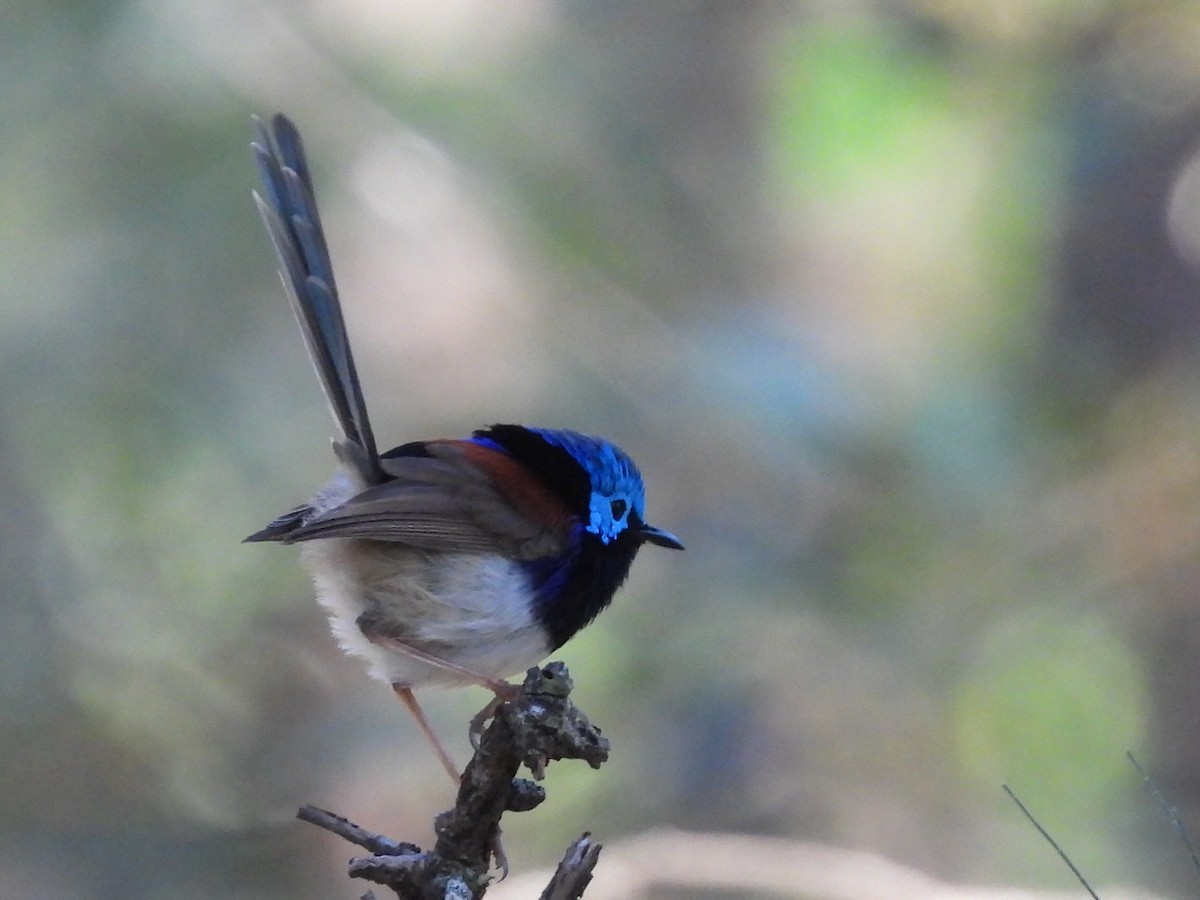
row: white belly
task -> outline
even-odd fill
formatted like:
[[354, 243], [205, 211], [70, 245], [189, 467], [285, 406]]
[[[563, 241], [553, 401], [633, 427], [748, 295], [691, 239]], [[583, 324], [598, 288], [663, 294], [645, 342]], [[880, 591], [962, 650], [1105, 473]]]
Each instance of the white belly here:
[[502, 558], [465, 555], [426, 555], [399, 544], [353, 539], [323, 539], [302, 543], [302, 559], [312, 574], [319, 599], [330, 615], [331, 628], [343, 650], [367, 660], [371, 675], [388, 683], [412, 686], [469, 684], [464, 678], [415, 659], [396, 648], [367, 640], [357, 621], [365, 613], [406, 644], [490, 678], [504, 678], [536, 664], [550, 651], [544, 633], [529, 611], [529, 578], [516, 563]]

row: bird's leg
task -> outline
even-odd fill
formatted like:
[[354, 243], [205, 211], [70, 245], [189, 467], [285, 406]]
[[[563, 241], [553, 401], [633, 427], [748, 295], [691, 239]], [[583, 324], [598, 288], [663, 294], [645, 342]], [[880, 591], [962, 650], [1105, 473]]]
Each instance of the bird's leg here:
[[[520, 689], [505, 681], [480, 674], [466, 667], [423, 650], [393, 636], [371, 636], [372, 640], [440, 670], [459, 676], [462, 680], [479, 685], [493, 692], [494, 698], [470, 721], [469, 736], [473, 748], [478, 749], [479, 737], [487, 721], [491, 718], [502, 703], [515, 699]], [[409, 687], [402, 684], [393, 684], [393, 688], [417, 721], [419, 726], [429, 740], [443, 765], [457, 785], [459, 778], [458, 773], [445, 750], [431, 728]]]
[[[491, 690], [495, 697], [472, 719], [469, 728], [469, 738], [474, 749], [479, 750], [479, 737], [487, 720], [493, 716], [502, 703], [516, 699], [520, 688], [502, 680], [484, 676], [458, 664], [419, 649], [389, 636], [386, 640], [387, 645], [413, 658]], [[400, 683], [392, 683], [393, 690], [414, 718], [453, 783], [458, 787], [461, 782], [459, 770], [430, 725], [410, 686]], [[489, 849], [502, 873], [502, 879], [508, 875], [509, 867], [498, 828]]]
[[415, 719], [420, 729], [432, 747], [436, 755], [453, 782], [457, 786], [461, 780], [458, 768], [453, 761], [432, 728], [410, 687], [399, 683], [395, 683], [391, 686], [398, 697]]
[[480, 674], [464, 666], [418, 648], [404, 641], [391, 636], [381, 637], [367, 635], [373, 642], [385, 645], [414, 659], [446, 672], [459, 676], [464, 681], [478, 685], [492, 691], [496, 696], [504, 701], [515, 699], [518, 692], [518, 687], [503, 680]]
[[[414, 718], [448, 775], [456, 786], [460, 786], [461, 778], [458, 769], [429, 723], [411, 688], [401, 683], [392, 683], [393, 690]], [[502, 874], [502, 879], [507, 877], [509, 870], [508, 860], [502, 844], [499, 827], [489, 848]], [[485, 708], [484, 712], [493, 713], [502, 701], [498, 695]], [[472, 742], [477, 750], [476, 738], [472, 735]], [[472, 722], [472, 728], [476, 719], [483, 715], [482, 711]]]

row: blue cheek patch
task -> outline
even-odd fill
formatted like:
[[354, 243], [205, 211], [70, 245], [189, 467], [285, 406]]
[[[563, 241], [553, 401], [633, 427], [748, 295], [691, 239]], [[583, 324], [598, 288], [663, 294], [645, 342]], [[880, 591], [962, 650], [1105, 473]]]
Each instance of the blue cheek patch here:
[[590, 499], [590, 518], [586, 530], [598, 536], [603, 544], [607, 544], [615, 538], [615, 534], [611, 517], [607, 515], [610, 509], [610, 505], [607, 499], [593, 492]]
[[[619, 494], [615, 496], [607, 496], [597, 493], [592, 493], [590, 500], [590, 518], [586, 530], [598, 536], [603, 544], [607, 544], [616, 539], [628, 526], [628, 518], [631, 505], [628, 499]], [[615, 519], [612, 514], [612, 505], [615, 500], [624, 500], [624, 511], [620, 517]]]

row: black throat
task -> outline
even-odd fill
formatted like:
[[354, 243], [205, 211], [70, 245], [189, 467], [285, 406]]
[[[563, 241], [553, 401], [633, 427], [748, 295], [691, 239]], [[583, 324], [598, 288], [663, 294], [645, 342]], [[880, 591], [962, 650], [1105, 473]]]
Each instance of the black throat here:
[[546, 631], [552, 650], [556, 650], [597, 617], [611, 602], [615, 593], [625, 580], [641, 542], [631, 534], [624, 534], [605, 546], [595, 535], [584, 532], [573, 555], [565, 558], [536, 561], [526, 565], [534, 581], [535, 597], [533, 611], [539, 623]]

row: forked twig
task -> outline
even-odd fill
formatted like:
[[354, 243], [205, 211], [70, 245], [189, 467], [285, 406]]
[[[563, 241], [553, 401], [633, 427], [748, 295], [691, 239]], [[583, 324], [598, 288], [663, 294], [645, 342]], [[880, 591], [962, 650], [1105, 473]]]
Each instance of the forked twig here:
[[[309, 806], [300, 809], [299, 817], [368, 850], [371, 854], [350, 860], [348, 874], [391, 888], [403, 900], [442, 900], [448, 896], [463, 900], [479, 900], [491, 881], [490, 864], [499, 845], [500, 820], [505, 812], [530, 810], [545, 800], [544, 788], [530, 780], [515, 778], [522, 765], [539, 781], [548, 761], [579, 758], [596, 769], [608, 759], [609, 743], [569, 698], [573, 685], [565, 665], [556, 662], [529, 671], [515, 699], [499, 705], [463, 774], [454, 808], [439, 815], [435, 822], [436, 844], [430, 851], [371, 832], [335, 814]], [[591, 877], [601, 847], [586, 834], [572, 845], [543, 896], [544, 900], [578, 900]]]

